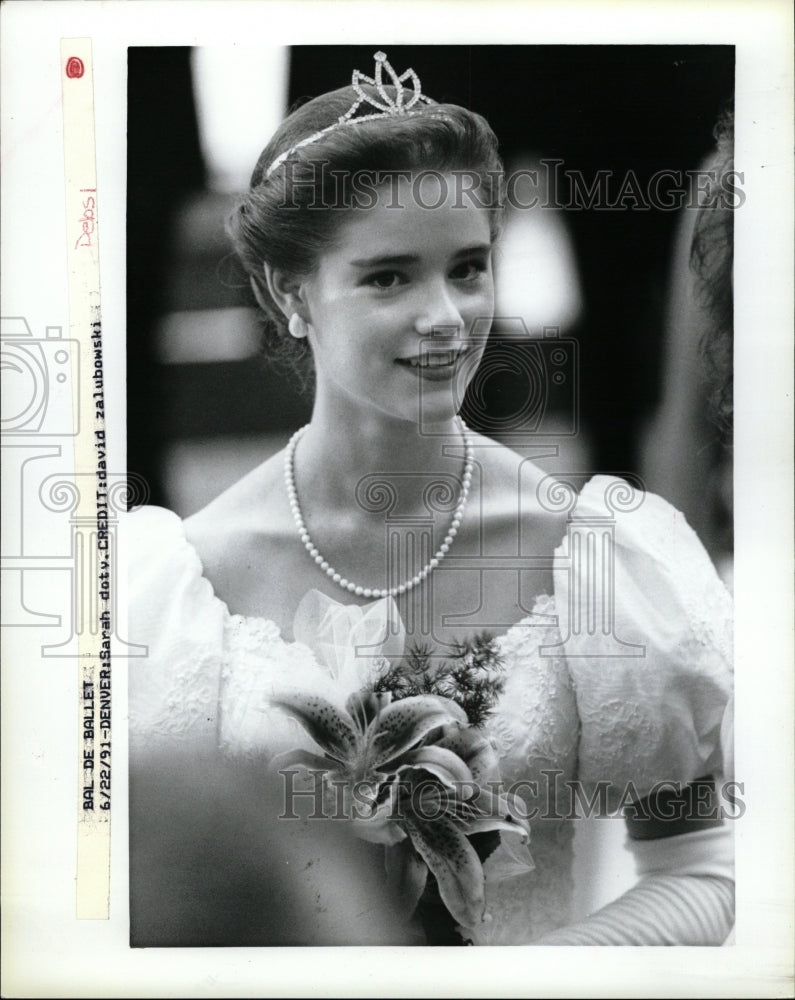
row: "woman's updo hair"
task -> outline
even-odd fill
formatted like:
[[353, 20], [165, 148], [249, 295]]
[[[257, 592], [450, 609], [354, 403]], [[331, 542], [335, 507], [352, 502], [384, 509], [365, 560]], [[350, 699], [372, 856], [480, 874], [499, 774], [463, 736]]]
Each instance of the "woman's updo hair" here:
[[[289, 362], [303, 377], [311, 372], [311, 351], [306, 340], [290, 337], [284, 315], [268, 293], [263, 263], [299, 278], [312, 273], [320, 253], [333, 244], [336, 230], [351, 209], [364, 204], [350, 179], [365, 174], [387, 178], [398, 171], [467, 171], [463, 204], [473, 201], [486, 209], [493, 239], [501, 225], [503, 169], [496, 137], [483, 116], [452, 104], [417, 104], [410, 112], [342, 125], [296, 150], [296, 144], [334, 123], [351, 108], [358, 96], [353, 87], [345, 87], [310, 100], [290, 113], [260, 155], [247, 193], [241, 198], [228, 223], [228, 232], [267, 318], [267, 353], [271, 359]], [[373, 86], [361, 87], [376, 100], [382, 100]], [[276, 159], [290, 149], [291, 153], [269, 173]], [[393, 100], [395, 87], [384, 88]], [[366, 103], [359, 111], [360, 117], [367, 113]]]

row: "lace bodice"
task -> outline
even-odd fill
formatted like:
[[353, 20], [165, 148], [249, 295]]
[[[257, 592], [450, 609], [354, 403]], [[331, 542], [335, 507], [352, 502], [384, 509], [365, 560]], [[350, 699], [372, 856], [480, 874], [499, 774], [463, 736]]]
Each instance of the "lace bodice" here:
[[[720, 728], [731, 685], [731, 602], [700, 545], [680, 514], [659, 498], [647, 496], [641, 508], [622, 516], [611, 527], [613, 589], [601, 596], [583, 592], [574, 550], [586, 533], [605, 530], [598, 499], [607, 481], [592, 480], [580, 496], [577, 520], [556, 552], [555, 593], [538, 597], [532, 614], [497, 639], [506, 667], [506, 688], [488, 724], [506, 784], [516, 785], [531, 812], [531, 847], [535, 871], [487, 885], [487, 903], [493, 919], [476, 932], [477, 943], [523, 943], [568, 922], [572, 890], [572, 802], [566, 783], [579, 779], [586, 794], [600, 781], [610, 781], [612, 802], [627, 781], [642, 796], [659, 780], [687, 781], [721, 767]], [[122, 536], [131, 567], [130, 636], [149, 647], [149, 657], [130, 666], [130, 733], [132, 754], [172, 741], [234, 756], [265, 757], [296, 746], [313, 747], [302, 729], [267, 702], [273, 687], [319, 669], [309, 645], [284, 640], [274, 622], [232, 614], [214, 593], [176, 515], [160, 508], [145, 508], [129, 516]]]

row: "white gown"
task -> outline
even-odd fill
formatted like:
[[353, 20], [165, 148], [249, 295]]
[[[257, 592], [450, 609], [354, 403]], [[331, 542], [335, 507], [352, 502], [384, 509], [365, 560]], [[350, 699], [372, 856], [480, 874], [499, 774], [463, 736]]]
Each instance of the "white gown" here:
[[[506, 689], [487, 725], [498, 751], [505, 783], [524, 782], [525, 798], [539, 810], [531, 825], [532, 872], [487, 884], [487, 903], [492, 919], [475, 933], [477, 943], [524, 944], [569, 922], [572, 899], [573, 827], [565, 782], [579, 780], [587, 795], [600, 780], [612, 782], [612, 799], [628, 782], [641, 797], [658, 781], [685, 782], [722, 771], [721, 725], [730, 696], [732, 668], [731, 600], [702, 546], [679, 512], [657, 496], [646, 494], [637, 508], [618, 513], [605, 507], [604, 497], [621, 482], [597, 476], [581, 491], [568, 534], [555, 553], [554, 595], [538, 595], [532, 614], [498, 638], [506, 669]], [[130, 754], [176, 743], [231, 758], [266, 758], [297, 745], [317, 750], [297, 724], [266, 703], [275, 681], [317, 676], [318, 662], [308, 645], [284, 641], [273, 621], [233, 614], [214, 592], [176, 514], [152, 506], [129, 514], [122, 536], [130, 567], [130, 639], [148, 645], [148, 659], [130, 661]], [[604, 525], [613, 541], [614, 588], [596, 594], [588, 559], [579, 558], [592, 540], [605, 537]], [[558, 789], [560, 800], [548, 801], [549, 789]]]

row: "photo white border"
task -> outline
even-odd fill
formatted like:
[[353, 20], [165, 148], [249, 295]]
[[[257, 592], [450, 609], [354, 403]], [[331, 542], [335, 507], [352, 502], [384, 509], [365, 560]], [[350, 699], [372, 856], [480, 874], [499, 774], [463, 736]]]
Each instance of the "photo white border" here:
[[66, 236], [61, 119], [60, 38], [89, 36], [93, 39], [102, 292], [108, 432], [113, 467], [124, 469], [126, 58], [127, 46], [230, 44], [262, 34], [269, 44], [444, 44], [707, 43], [737, 46], [736, 163], [748, 201], [736, 215], [735, 509], [736, 529], [735, 593], [737, 606], [736, 775], [745, 783], [746, 815], [737, 825], [737, 944], [715, 949], [579, 949], [573, 954], [538, 948], [445, 951], [438, 949], [129, 949], [128, 941], [126, 774], [126, 661], [114, 662], [115, 768], [110, 922], [77, 921], [74, 917], [76, 670], [69, 661], [40, 661], [30, 629], [3, 629], [3, 996], [103, 996], [465, 996], [786, 996], [791, 994], [793, 917], [792, 340], [793, 125], [792, 12], [786, 0], [636, 3], [334, 2], [168, 2], [87, 3], [7, 3], [2, 9], [2, 314], [25, 316], [37, 337], [48, 324], [68, 325], [64, 248]]

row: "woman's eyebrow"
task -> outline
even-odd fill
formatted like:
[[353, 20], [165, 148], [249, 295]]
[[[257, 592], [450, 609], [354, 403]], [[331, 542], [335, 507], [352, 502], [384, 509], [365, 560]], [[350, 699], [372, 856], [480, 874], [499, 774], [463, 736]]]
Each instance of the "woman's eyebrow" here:
[[[350, 262], [352, 266], [363, 268], [382, 266], [404, 266], [416, 263], [421, 259], [419, 255], [407, 254], [400, 254], [392, 255], [386, 254], [368, 258], [356, 259]], [[493, 246], [489, 243], [479, 243], [456, 250], [451, 256], [455, 258], [463, 257], [475, 254], [482, 254], [489, 253]]]
[[454, 257], [462, 257], [477, 254], [488, 254], [492, 249], [492, 243], [479, 243], [460, 249], [453, 254]]
[[420, 258], [416, 255], [404, 254], [402, 255], [381, 255], [369, 258], [357, 259], [350, 262], [352, 266], [367, 268], [376, 266], [393, 265], [400, 265], [404, 266], [409, 264], [416, 263]]

